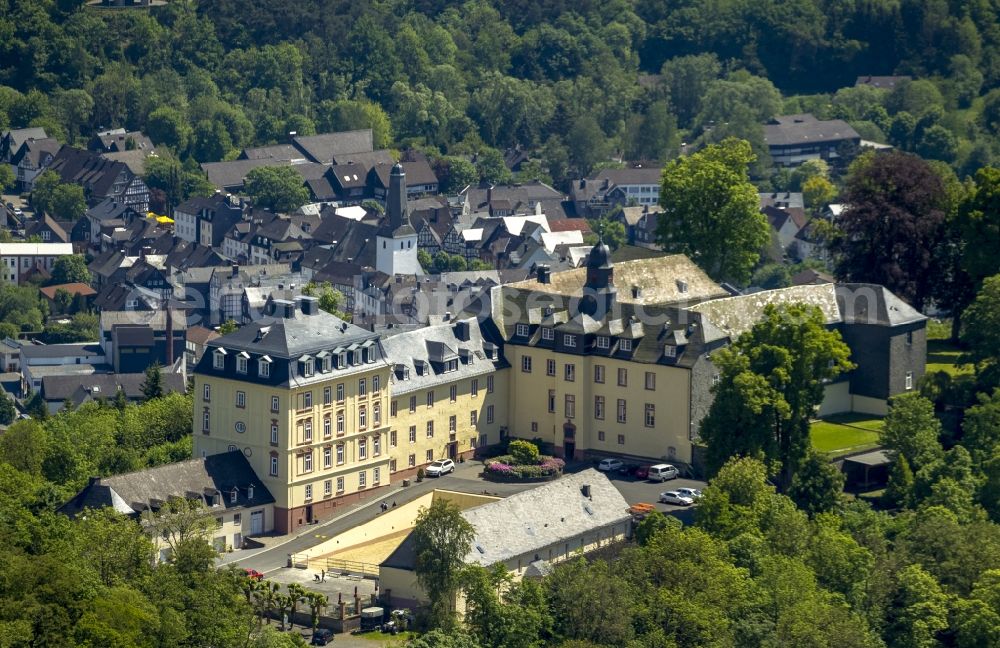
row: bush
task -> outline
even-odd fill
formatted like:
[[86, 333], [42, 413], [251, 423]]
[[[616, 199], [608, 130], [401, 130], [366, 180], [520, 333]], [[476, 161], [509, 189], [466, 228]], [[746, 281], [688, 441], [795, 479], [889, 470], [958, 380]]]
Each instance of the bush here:
[[485, 463], [485, 473], [512, 479], [531, 479], [547, 477], [560, 473], [566, 465], [562, 459], [546, 456], [540, 456], [533, 464], [524, 464], [518, 463], [514, 456], [509, 454], [497, 457]]
[[517, 439], [510, 442], [508, 446], [508, 452], [511, 456], [514, 464], [531, 465], [539, 464], [539, 450], [537, 446], [529, 441]]
[[422, 467], [418, 469], [416, 476], [418, 482], [424, 481], [423, 480], [425, 476], [425, 472], [423, 468]]

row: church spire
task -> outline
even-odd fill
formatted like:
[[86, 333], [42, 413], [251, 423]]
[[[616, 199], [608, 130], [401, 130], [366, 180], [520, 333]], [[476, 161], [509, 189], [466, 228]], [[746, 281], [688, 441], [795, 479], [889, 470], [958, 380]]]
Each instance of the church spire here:
[[387, 207], [389, 226], [393, 232], [402, 227], [411, 225], [408, 210], [405, 172], [401, 164], [397, 162], [391, 169], [387, 201]]

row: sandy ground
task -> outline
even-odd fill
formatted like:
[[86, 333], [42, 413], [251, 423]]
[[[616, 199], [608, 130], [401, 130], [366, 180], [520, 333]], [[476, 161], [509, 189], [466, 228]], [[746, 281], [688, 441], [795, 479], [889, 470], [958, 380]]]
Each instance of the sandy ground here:
[[337, 551], [318, 558], [329, 558], [361, 562], [375, 565], [379, 565], [394, 552], [412, 530], [406, 529], [382, 537], [374, 541]]

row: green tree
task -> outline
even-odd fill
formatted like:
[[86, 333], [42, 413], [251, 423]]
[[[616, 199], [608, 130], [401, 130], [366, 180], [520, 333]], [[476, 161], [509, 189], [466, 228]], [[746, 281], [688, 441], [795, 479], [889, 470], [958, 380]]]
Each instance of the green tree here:
[[832, 201], [836, 194], [836, 187], [828, 180], [819, 176], [815, 176], [810, 178], [803, 183], [802, 189], [805, 205], [810, 208], [816, 209], [821, 207]]
[[491, 184], [506, 184], [510, 182], [512, 176], [510, 171], [506, 166], [502, 153], [496, 149], [485, 147], [477, 154], [475, 166], [481, 181]]
[[895, 506], [902, 508], [912, 508], [916, 502], [915, 483], [913, 472], [905, 455], [898, 453], [890, 469], [888, 481], [884, 495], [885, 500]]
[[441, 160], [446, 169], [443, 180], [443, 191], [448, 194], [456, 194], [467, 186], [476, 184], [479, 179], [479, 172], [474, 164], [462, 157], [448, 156]]
[[940, 462], [943, 458], [943, 451], [938, 440], [941, 433], [941, 424], [935, 415], [933, 403], [914, 391], [895, 396], [890, 401], [890, 408], [879, 435], [880, 443], [895, 456], [900, 455], [904, 456], [911, 467], [920, 468]]
[[16, 176], [11, 165], [7, 164], [0, 165], [0, 190], [5, 192], [14, 186]]
[[459, 576], [474, 536], [474, 528], [462, 517], [460, 509], [452, 503], [442, 499], [432, 501], [430, 507], [422, 508], [418, 514], [411, 537], [414, 543], [416, 580], [429, 599], [429, 611], [432, 627], [451, 628], [454, 624], [454, 604], [459, 585]]
[[288, 212], [293, 211], [307, 202], [310, 197], [301, 175], [292, 167], [282, 166], [280, 167], [258, 167], [249, 172], [245, 180], [244, 187], [247, 194], [253, 200], [254, 204], [278, 212]]
[[311, 627], [314, 634], [318, 627], [320, 616], [324, 607], [328, 605], [328, 597], [322, 594], [315, 592], [306, 592], [305, 597], [306, 601], [309, 606], [310, 610]]
[[32, 204], [39, 213], [51, 213], [52, 209], [52, 200], [55, 192], [61, 181], [58, 173], [47, 169], [37, 176], [33, 184], [31, 199]]
[[234, 320], [225, 320], [218, 328], [219, 335], [227, 335], [236, 331], [239, 327]]
[[606, 218], [588, 220], [594, 235], [585, 238], [585, 242], [594, 245], [601, 239], [607, 244], [612, 251], [616, 250], [627, 242], [626, 234], [624, 225], [619, 220], [611, 220]]
[[884, 634], [890, 645], [911, 648], [930, 648], [939, 645], [937, 634], [948, 627], [948, 599], [935, 579], [918, 565], [911, 565], [902, 569], [897, 576], [896, 584], [887, 613], [887, 627]]
[[645, 546], [651, 543], [656, 536], [667, 529], [679, 529], [682, 525], [679, 520], [654, 510], [643, 519], [636, 528], [635, 535], [636, 542], [641, 546]]
[[145, 378], [141, 388], [144, 398], [147, 401], [159, 398], [164, 395], [162, 368], [159, 362], [155, 362], [145, 370]]
[[533, 465], [539, 463], [539, 451], [538, 446], [530, 441], [519, 439], [515, 439], [510, 442], [507, 449], [513, 460], [516, 464], [527, 465]]
[[81, 255], [76, 254], [63, 256], [58, 258], [53, 266], [51, 284], [57, 285], [77, 282], [87, 284], [91, 283], [91, 275], [87, 266], [85, 258]]
[[9, 425], [17, 418], [17, 411], [13, 401], [5, 392], [0, 393], [0, 424], [5, 425]]
[[579, 177], [587, 177], [598, 164], [607, 160], [611, 153], [611, 146], [610, 142], [594, 116], [590, 114], [584, 114], [577, 118], [566, 133], [565, 140], [570, 163], [576, 170]]
[[733, 281], [743, 284], [750, 279], [752, 270], [759, 260], [761, 250], [769, 239], [769, 225], [759, 210], [759, 200], [756, 189], [749, 181], [747, 169], [754, 157], [746, 141], [727, 140], [717, 145], [711, 145], [696, 153], [673, 160], [664, 170], [660, 202], [667, 212], [659, 219], [657, 237], [666, 252], [686, 254], [716, 281]]
[[669, 89], [671, 103], [676, 109], [681, 127], [689, 126], [697, 114], [701, 111], [703, 98], [710, 83], [718, 78], [723, 69], [717, 56], [712, 53], [676, 57], [664, 63], [661, 70], [665, 84]]
[[843, 472], [830, 462], [829, 458], [811, 449], [792, 479], [788, 494], [797, 506], [812, 516], [821, 513], [834, 511], [840, 505], [845, 480]]
[[826, 382], [854, 367], [849, 360], [850, 350], [837, 332], [827, 329], [824, 316], [818, 308], [802, 304], [765, 306], [762, 318], [728, 348], [714, 355], [713, 360], [721, 370], [721, 380], [715, 391], [715, 398], [701, 426], [701, 438], [708, 446], [706, 461], [710, 474], [715, 472], [732, 456], [763, 456], [780, 472], [779, 485], [787, 490], [806, 458], [810, 446], [809, 421], [822, 401]]
[[317, 109], [317, 127], [323, 132], [337, 132], [370, 128], [373, 132], [373, 144], [375, 149], [384, 149], [389, 147], [393, 140], [391, 124], [388, 115], [378, 104], [363, 100], [345, 100], [321, 102]]
[[305, 295], [318, 297], [320, 309], [345, 320], [346, 316], [340, 309], [344, 301], [344, 296], [328, 282], [322, 282], [318, 284], [314, 282], [311, 282], [303, 288], [302, 293]]
[[155, 144], [170, 147], [175, 153], [180, 154], [187, 150], [192, 134], [192, 130], [187, 120], [180, 110], [169, 106], [161, 106], [150, 113], [147, 118], [146, 125], [146, 132]]

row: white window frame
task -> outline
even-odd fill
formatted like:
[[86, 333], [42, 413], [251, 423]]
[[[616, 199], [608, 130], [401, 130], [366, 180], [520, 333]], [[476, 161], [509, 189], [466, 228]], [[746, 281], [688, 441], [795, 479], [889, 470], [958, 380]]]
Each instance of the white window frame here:
[[554, 340], [554, 330], [549, 327], [543, 327], [542, 330], [541, 336], [543, 340], [550, 341]]
[[610, 345], [609, 342], [609, 338], [606, 336], [597, 336], [596, 341], [596, 345], [598, 349], [608, 349]]
[[566, 347], [572, 348], [576, 348], [576, 336], [569, 334], [564, 334], [563, 338], [563, 342]]
[[515, 328], [515, 332], [516, 336], [523, 337], [529, 335], [529, 326], [526, 324], [518, 323]]

